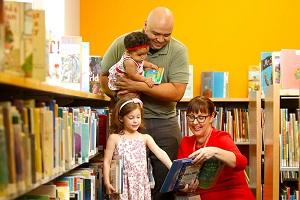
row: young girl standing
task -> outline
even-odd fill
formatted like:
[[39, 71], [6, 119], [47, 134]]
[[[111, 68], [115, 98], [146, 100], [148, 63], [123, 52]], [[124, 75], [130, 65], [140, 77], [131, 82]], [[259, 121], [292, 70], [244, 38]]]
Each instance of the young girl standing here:
[[[108, 139], [104, 157], [104, 183], [111, 199], [138, 200], [142, 199], [151, 200], [151, 193], [147, 170], [146, 146], [156, 155], [158, 159], [162, 162], [170, 169], [172, 162], [165, 151], [158, 147], [151, 136], [147, 134], [143, 134], [139, 132], [140, 128], [143, 128], [143, 104], [141, 100], [137, 98], [133, 98], [129, 96], [126, 96], [117, 102], [112, 114], [112, 124], [111, 129], [112, 133]], [[124, 158], [123, 185], [123, 194], [113, 194], [115, 190], [111, 184], [109, 176], [111, 160], [116, 156], [121, 156]]]

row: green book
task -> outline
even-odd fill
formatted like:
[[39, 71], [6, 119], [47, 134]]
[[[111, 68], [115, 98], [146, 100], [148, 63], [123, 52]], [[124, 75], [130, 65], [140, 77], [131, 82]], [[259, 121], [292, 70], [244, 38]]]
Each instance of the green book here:
[[154, 83], [155, 84], [159, 84], [161, 83], [164, 71], [164, 68], [160, 67], [159, 66], [158, 70], [151, 69], [149, 70], [145, 70], [144, 75], [147, 78], [151, 77]]
[[224, 165], [218, 158], [212, 157], [204, 162], [202, 165], [192, 163], [193, 160], [189, 158], [180, 159], [174, 160], [172, 165], [168, 173], [160, 190], [163, 194], [164, 192], [177, 191], [183, 188], [186, 184], [190, 184], [196, 180], [198, 180], [198, 187], [204, 189], [210, 188], [214, 186]]

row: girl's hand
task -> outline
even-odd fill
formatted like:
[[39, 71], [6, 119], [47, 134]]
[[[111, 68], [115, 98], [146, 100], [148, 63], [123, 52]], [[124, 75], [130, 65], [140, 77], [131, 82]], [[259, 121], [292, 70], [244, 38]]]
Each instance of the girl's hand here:
[[158, 70], [159, 69], [157, 65], [153, 64], [152, 64], [151, 68], [155, 70]]
[[154, 85], [154, 82], [153, 82], [152, 78], [146, 78], [145, 82], [151, 89]]
[[107, 194], [111, 194], [115, 193], [116, 190], [115, 189], [110, 183], [106, 184], [105, 185], [106, 188]]

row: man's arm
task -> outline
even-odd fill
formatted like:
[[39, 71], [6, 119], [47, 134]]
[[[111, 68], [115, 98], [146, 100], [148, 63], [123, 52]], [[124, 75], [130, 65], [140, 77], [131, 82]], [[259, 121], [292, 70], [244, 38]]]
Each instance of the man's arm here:
[[181, 83], [162, 83], [151, 88], [148, 87], [146, 83], [142, 82], [139, 82], [128, 79], [124, 77], [120, 77], [116, 84], [121, 90], [127, 90], [131, 92], [141, 92], [147, 95], [163, 101], [179, 101], [182, 97], [184, 94], [187, 84]]
[[124, 35], [115, 40], [107, 50], [105, 53], [101, 62], [101, 67], [100, 82], [102, 89], [102, 91], [110, 97], [112, 97], [114, 96], [114, 92], [109, 89], [108, 85], [108, 81], [109, 69], [116, 63], [117, 63], [122, 56], [125, 49], [123, 42]]
[[100, 84], [103, 92], [107, 95], [112, 98], [114, 97], [114, 92], [109, 89], [108, 84], [108, 76], [104, 74], [100, 74]]

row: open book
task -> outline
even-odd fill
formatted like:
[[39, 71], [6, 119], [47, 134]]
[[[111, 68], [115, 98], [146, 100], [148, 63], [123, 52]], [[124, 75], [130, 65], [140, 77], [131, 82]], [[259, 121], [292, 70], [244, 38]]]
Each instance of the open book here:
[[161, 83], [164, 71], [164, 68], [160, 67], [159, 66], [158, 70], [151, 69], [149, 70], [145, 70], [144, 75], [147, 78], [151, 77], [154, 83], [155, 84], [159, 84]]
[[214, 185], [217, 180], [223, 165], [221, 161], [214, 157], [212, 157], [203, 163], [202, 165], [192, 164], [192, 159], [186, 158], [182, 159], [174, 160], [172, 165], [167, 175], [161, 188], [160, 192], [164, 192], [177, 191], [183, 188], [187, 184], [189, 184], [197, 180], [199, 184], [198, 187], [204, 189], [210, 188]]

